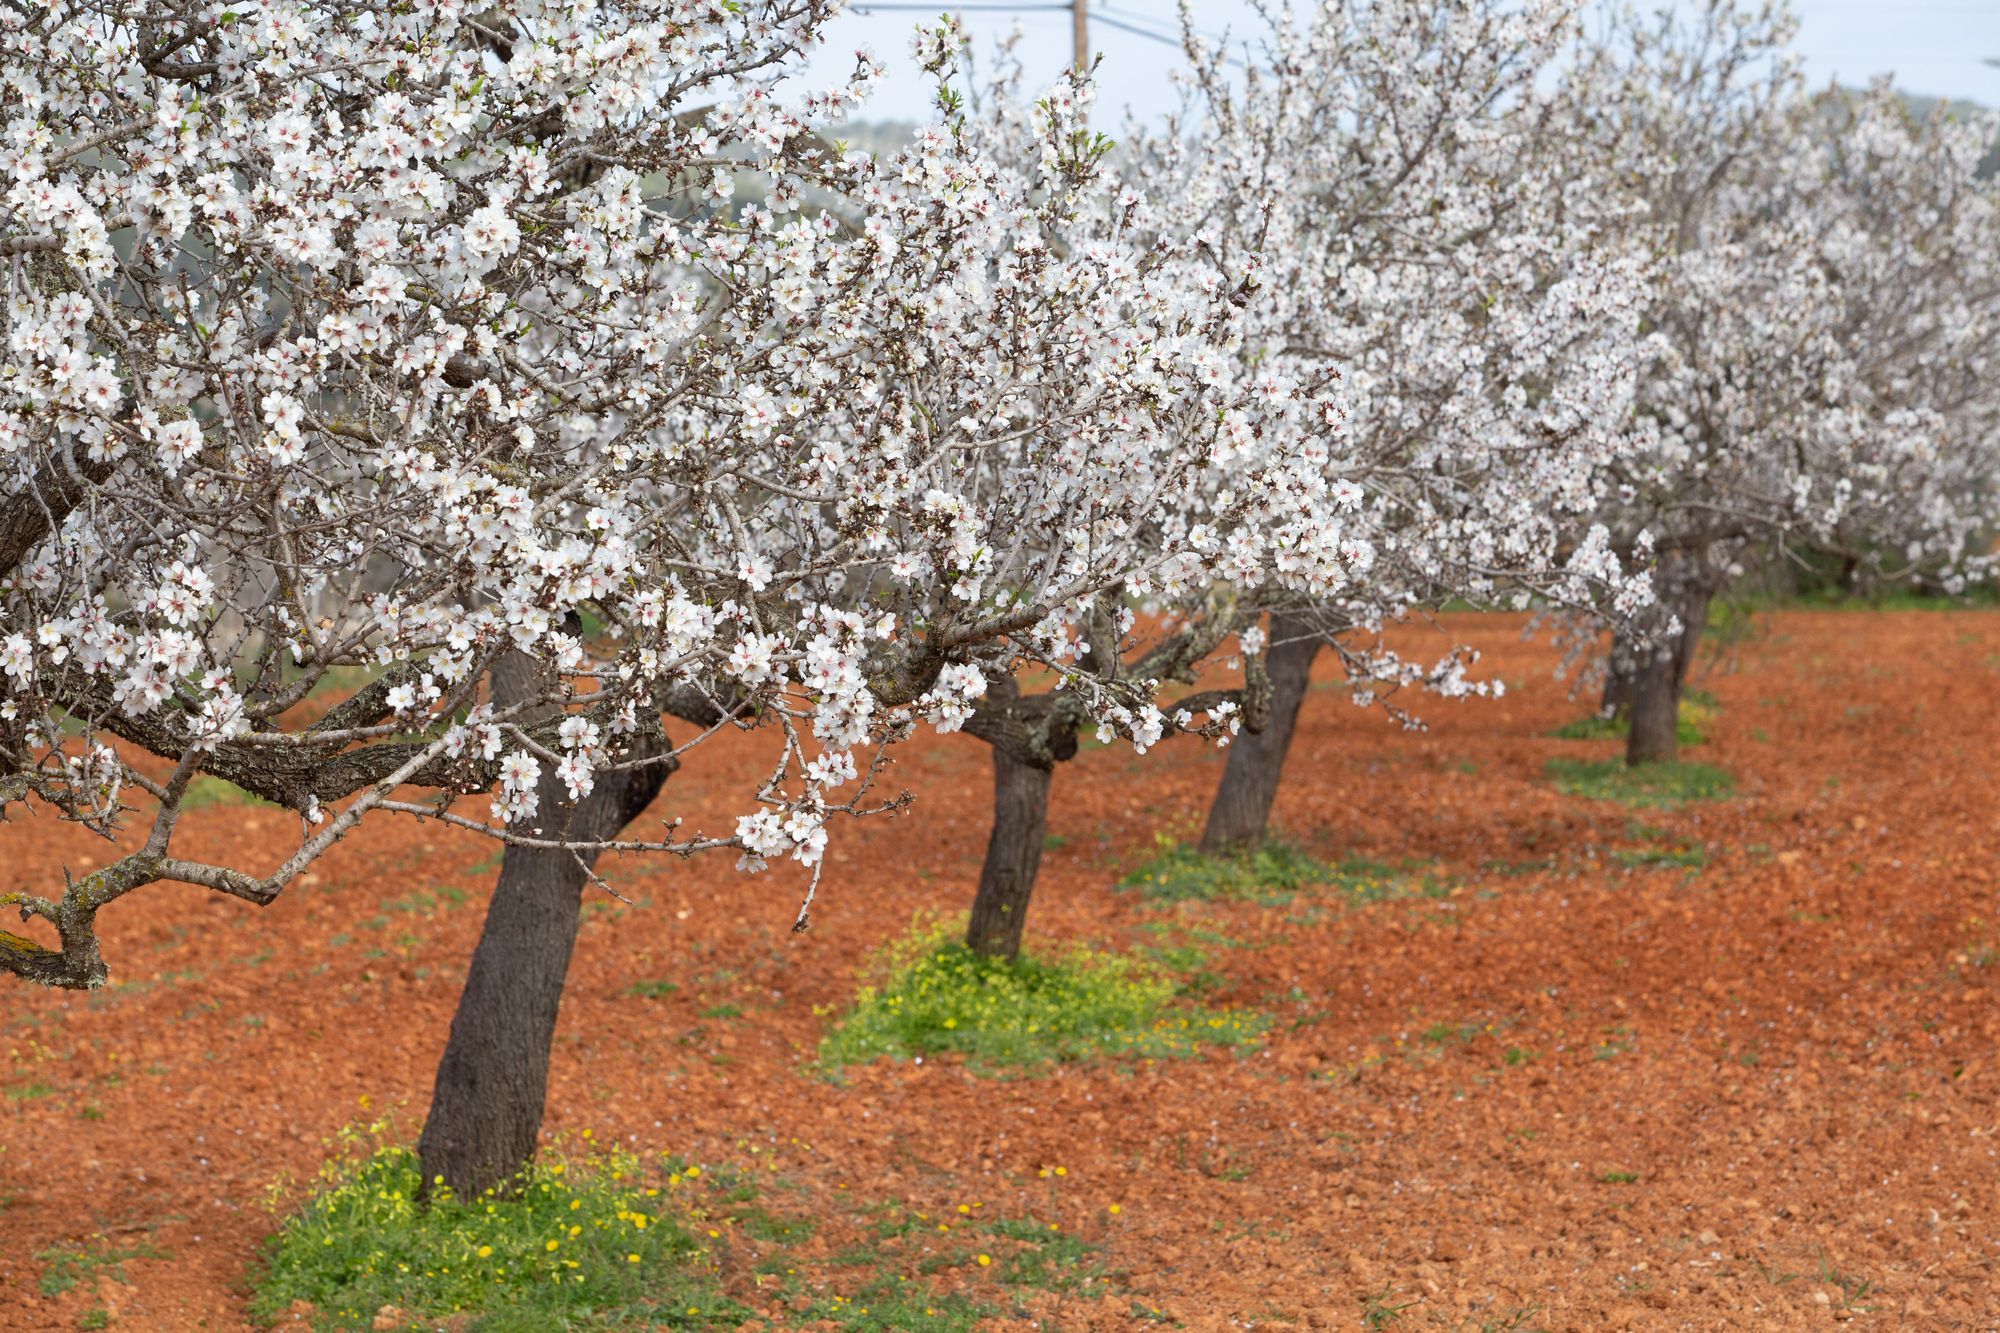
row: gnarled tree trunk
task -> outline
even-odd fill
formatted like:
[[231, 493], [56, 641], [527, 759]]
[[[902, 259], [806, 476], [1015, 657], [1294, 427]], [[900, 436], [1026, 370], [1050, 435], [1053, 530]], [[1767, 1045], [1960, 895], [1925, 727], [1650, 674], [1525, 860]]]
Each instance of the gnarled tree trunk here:
[[1261, 732], [1243, 731], [1232, 739], [1224, 772], [1211, 806], [1200, 845], [1204, 852], [1219, 853], [1261, 842], [1266, 835], [1271, 811], [1300, 708], [1309, 687], [1311, 665], [1324, 641], [1303, 624], [1274, 617], [1270, 628], [1271, 646], [1265, 658], [1270, 687], [1269, 718]]
[[1054, 769], [1013, 755], [998, 744], [992, 748], [994, 783], [994, 820], [968, 926], [967, 946], [977, 954], [1013, 961], [1019, 956], [1026, 916], [1044, 848], [1049, 794]]
[[964, 728], [991, 746], [994, 778], [994, 819], [965, 938], [969, 949], [981, 955], [1013, 961], [1019, 956], [1026, 916], [1044, 848], [1050, 786], [1056, 765], [1074, 757], [1078, 749], [1073, 697], [1050, 694], [1023, 697], [1015, 680], [1004, 676], [990, 683], [986, 699]]
[[[440, 1181], [460, 1198], [476, 1198], [488, 1189], [504, 1190], [533, 1157], [543, 1117], [553, 1032], [577, 933], [584, 885], [597, 855], [507, 845], [500, 872], [435, 1080], [433, 1100], [417, 1147], [427, 1193]], [[539, 790], [538, 821], [549, 835], [561, 828], [578, 840], [608, 840], [640, 815], [662, 787], [670, 765], [664, 762], [641, 769], [598, 773], [593, 791], [569, 807], [565, 785], [546, 765]], [[515, 689], [514, 674], [533, 670], [527, 659], [511, 654], [494, 669], [494, 697], [503, 703]]]

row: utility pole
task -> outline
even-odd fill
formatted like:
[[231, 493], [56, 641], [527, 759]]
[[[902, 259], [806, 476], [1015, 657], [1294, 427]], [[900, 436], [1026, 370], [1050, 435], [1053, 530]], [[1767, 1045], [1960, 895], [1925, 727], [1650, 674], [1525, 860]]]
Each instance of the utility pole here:
[[1089, 54], [1087, 0], [1072, 0], [1074, 64], [1079, 70], [1088, 68]]

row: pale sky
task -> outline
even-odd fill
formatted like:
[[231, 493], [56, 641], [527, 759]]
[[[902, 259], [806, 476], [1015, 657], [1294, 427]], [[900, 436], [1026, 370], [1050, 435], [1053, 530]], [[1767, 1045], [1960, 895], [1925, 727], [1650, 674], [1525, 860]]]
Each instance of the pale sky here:
[[[1793, 0], [1801, 24], [1797, 43], [1810, 81], [1860, 84], [1878, 72], [1892, 72], [1903, 90], [2000, 105], [2000, 69], [1983, 63], [1986, 57], [2000, 57], [2000, 0]], [[1170, 0], [1091, 0], [1093, 51], [1102, 51], [1100, 106], [1112, 122], [1128, 107], [1149, 118], [1177, 104], [1164, 74], [1179, 61], [1178, 44], [1149, 39], [1124, 29], [1134, 26], [1170, 36], [1178, 33], [1176, 5]], [[954, 6], [937, 2], [910, 11], [853, 0], [855, 11], [836, 21], [814, 67], [829, 72], [844, 66], [856, 46], [867, 45], [890, 66], [890, 77], [863, 117], [870, 120], [921, 120], [928, 115], [927, 93], [909, 60], [908, 36], [914, 24]], [[1018, 20], [1025, 35], [1021, 51], [1032, 83], [1051, 80], [1069, 59], [1071, 18], [1066, 6], [1039, 0], [1008, 6], [993, 0], [965, 0], [962, 8], [979, 53], [989, 48], [990, 39]], [[1196, 0], [1197, 24], [1216, 36], [1228, 29], [1247, 30], [1253, 19], [1245, 0]]]

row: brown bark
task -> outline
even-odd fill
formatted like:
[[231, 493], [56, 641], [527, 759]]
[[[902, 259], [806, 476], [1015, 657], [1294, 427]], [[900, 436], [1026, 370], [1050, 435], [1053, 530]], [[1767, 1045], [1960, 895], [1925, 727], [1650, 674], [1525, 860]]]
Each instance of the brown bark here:
[[[597, 853], [508, 845], [504, 851], [499, 876], [435, 1079], [433, 1099], [417, 1148], [427, 1192], [440, 1182], [459, 1198], [476, 1198], [489, 1189], [504, 1191], [533, 1157], [542, 1121], [554, 1028], [577, 933], [584, 887]], [[608, 840], [641, 814], [667, 779], [667, 762], [642, 769], [599, 773], [593, 792], [565, 808], [565, 787], [550, 769], [542, 777], [538, 818], [576, 841]], [[524, 659], [512, 654], [495, 669], [495, 696], [502, 701], [523, 686], [515, 677], [533, 669]]]
[[[1074, 689], [1024, 697], [1011, 675], [991, 681], [986, 698], [964, 727], [992, 748], [994, 772], [994, 819], [967, 932], [967, 946], [975, 952], [1012, 961], [1019, 956], [1026, 916], [1044, 846], [1050, 785], [1056, 766], [1076, 756], [1077, 727], [1087, 719]], [[1136, 678], [1192, 680], [1191, 664], [1214, 647], [1230, 621], [1225, 616], [1177, 636], [1129, 669]], [[1242, 709], [1246, 727], [1259, 730], [1265, 725], [1269, 687], [1262, 669], [1253, 669], [1244, 689], [1200, 692], [1177, 700], [1176, 710], [1205, 714], [1226, 701]], [[1095, 646], [1112, 642], [1116, 633], [1107, 622], [1092, 626], [1092, 651], [1082, 663], [1086, 670], [1102, 671], [1114, 661]]]
[[1643, 655], [1641, 662], [1631, 676], [1630, 728], [1625, 762], [1630, 766], [1652, 763], [1672, 763], [1677, 759], [1679, 682], [1675, 669], [1677, 655], [1670, 645], [1662, 645]]
[[1630, 731], [1627, 739], [1626, 765], [1675, 762], [1678, 757], [1679, 704], [1704, 628], [1712, 591], [1704, 581], [1690, 580], [1679, 589], [1677, 613], [1682, 625], [1678, 635], [1638, 652], [1636, 667], [1628, 674]]
[[1311, 666], [1324, 641], [1302, 624], [1274, 618], [1271, 628], [1272, 645], [1265, 658], [1270, 690], [1267, 721], [1260, 732], [1247, 729], [1232, 739], [1224, 772], [1211, 806], [1200, 845], [1204, 852], [1219, 853], [1261, 842], [1267, 833], [1270, 816], [1299, 711], [1309, 687]]
[[8, 576], [87, 496], [91, 486], [106, 479], [116, 464], [83, 462], [72, 468], [61, 458], [52, 458], [42, 464], [27, 487], [0, 502], [0, 577]]
[[1019, 759], [1001, 746], [992, 747], [994, 782], [994, 820], [968, 926], [967, 946], [977, 954], [1015, 961], [1020, 951], [1026, 917], [1045, 842], [1048, 804], [1054, 768]]

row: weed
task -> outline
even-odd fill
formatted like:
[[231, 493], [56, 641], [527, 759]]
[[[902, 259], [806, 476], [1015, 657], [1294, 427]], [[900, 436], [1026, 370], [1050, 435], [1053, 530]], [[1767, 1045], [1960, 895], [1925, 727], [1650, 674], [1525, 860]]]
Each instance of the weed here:
[[[263, 1269], [254, 1279], [253, 1313], [271, 1319], [297, 1299], [307, 1301], [332, 1325], [351, 1328], [385, 1305], [395, 1305], [413, 1324], [469, 1315], [481, 1331], [623, 1327], [703, 1315], [717, 1321], [742, 1317], [719, 1297], [705, 1253], [675, 1215], [661, 1188], [646, 1186], [639, 1159], [621, 1152], [570, 1159], [553, 1151], [532, 1164], [509, 1189], [462, 1201], [443, 1191], [419, 1207], [420, 1166], [412, 1150], [392, 1146], [329, 1163], [321, 1172], [322, 1190], [282, 1224], [268, 1248]], [[674, 1171], [660, 1185], [678, 1187], [685, 1177]]]
[[856, 1291], [853, 1296], [823, 1296], [794, 1311], [794, 1317], [805, 1324], [827, 1320], [853, 1333], [973, 1333], [992, 1312], [961, 1296], [936, 1297], [906, 1279], [883, 1278]]
[[1404, 1312], [1419, 1303], [1414, 1298], [1398, 1301], [1394, 1288], [1386, 1288], [1381, 1292], [1365, 1298], [1362, 1318], [1364, 1327], [1371, 1330], [1380, 1329], [1401, 1321]]
[[1631, 807], [1670, 808], [1690, 801], [1719, 799], [1732, 793], [1735, 784], [1729, 773], [1710, 765], [1695, 763], [1647, 764], [1629, 768], [1621, 759], [1595, 762], [1559, 758], [1549, 761], [1545, 770], [1564, 794], [1617, 802]]
[[438, 910], [442, 903], [461, 904], [467, 900], [467, 893], [455, 887], [444, 886], [434, 892], [427, 890], [417, 890], [406, 896], [388, 901], [383, 905], [387, 911], [418, 915], [428, 915]]
[[771, 1244], [794, 1245], [808, 1240], [815, 1229], [811, 1218], [777, 1216], [760, 1208], [740, 1208], [731, 1210], [731, 1215], [744, 1233], [757, 1240]]
[[1266, 1020], [1247, 1011], [1195, 1009], [1176, 1003], [1178, 990], [1172, 978], [1139, 958], [1075, 948], [1051, 957], [1025, 956], [1015, 963], [979, 956], [954, 939], [948, 929], [920, 927], [885, 951], [882, 984], [862, 987], [852, 1010], [822, 1039], [821, 1064], [831, 1070], [885, 1056], [900, 1059], [946, 1052], [966, 1054], [975, 1069], [1038, 1065], [1100, 1054], [1130, 1054], [1156, 1058], [1189, 1055], [1204, 1044], [1245, 1045], [1258, 1041]]
[[626, 987], [621, 994], [633, 997], [651, 999], [658, 999], [676, 993], [680, 988], [677, 983], [661, 979], [642, 979]]
[[1451, 884], [1428, 873], [1416, 874], [1422, 862], [1407, 862], [1400, 868], [1378, 861], [1351, 856], [1336, 864], [1330, 872], [1329, 883], [1352, 904], [1361, 905], [1418, 896], [1434, 899], [1450, 897]]
[[1510, 861], [1503, 859], [1492, 859], [1482, 862], [1479, 868], [1483, 873], [1513, 876], [1539, 874], [1556, 869], [1558, 862], [1552, 857], [1519, 861]]
[[93, 1282], [101, 1275], [121, 1283], [126, 1281], [123, 1264], [131, 1259], [163, 1259], [171, 1257], [169, 1253], [147, 1244], [122, 1248], [112, 1247], [75, 1249], [50, 1248], [34, 1256], [45, 1265], [37, 1285], [44, 1296], [54, 1296], [68, 1292], [82, 1283]]
[[1020, 1243], [1020, 1248], [1002, 1264], [998, 1276], [1002, 1284], [1068, 1292], [1086, 1292], [1109, 1276], [1108, 1270], [1091, 1261], [1096, 1247], [1062, 1230], [1058, 1224], [1041, 1222], [1032, 1217], [996, 1221], [988, 1228], [993, 1235]]
[[1633, 1046], [1632, 1032], [1628, 1027], [1617, 1026], [1604, 1029], [1605, 1038], [1591, 1047], [1593, 1058], [1601, 1061], [1612, 1059], [1631, 1050]]
[[1818, 1257], [1818, 1281], [1838, 1287], [1842, 1294], [1842, 1309], [1865, 1313], [1871, 1311], [1873, 1307], [1861, 1303], [1873, 1290], [1873, 1280], [1843, 1274], [1834, 1267], [1822, 1250]]
[[1673, 867], [1700, 868], [1707, 865], [1708, 859], [1705, 850], [1699, 845], [1673, 848], [1619, 849], [1610, 853], [1614, 863], [1627, 868], [1654, 867], [1666, 866]]
[[1620, 1170], [1608, 1170], [1598, 1174], [1597, 1179], [1600, 1183], [1613, 1184], [1628, 1184], [1637, 1183], [1640, 1178], [1639, 1173]]

